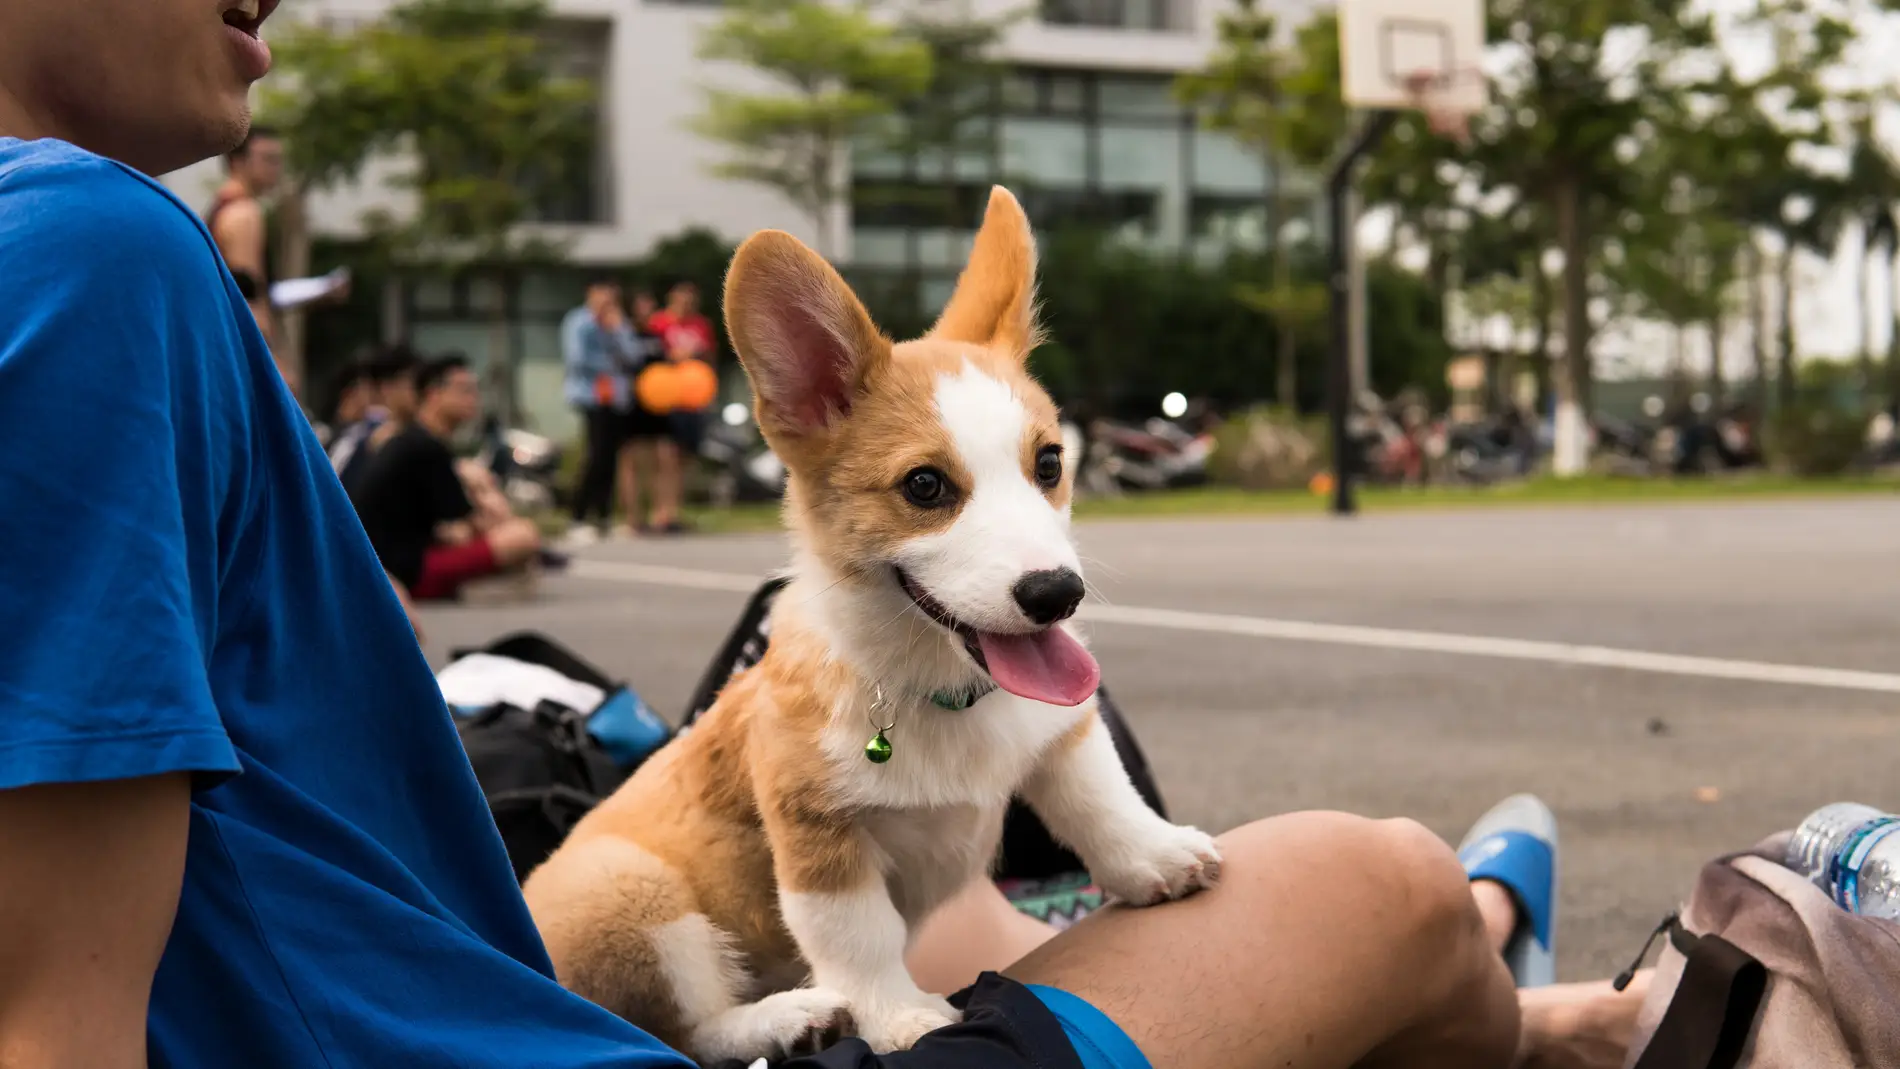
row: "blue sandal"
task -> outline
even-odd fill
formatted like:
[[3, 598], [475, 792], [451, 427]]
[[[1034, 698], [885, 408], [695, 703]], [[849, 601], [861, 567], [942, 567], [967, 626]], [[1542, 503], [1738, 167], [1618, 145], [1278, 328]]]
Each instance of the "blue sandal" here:
[[1471, 880], [1490, 879], [1510, 891], [1518, 906], [1519, 924], [1503, 949], [1503, 956], [1520, 988], [1550, 985], [1555, 979], [1554, 933], [1558, 835], [1555, 817], [1543, 802], [1531, 794], [1519, 794], [1501, 802], [1477, 821], [1459, 846], [1459, 858]]

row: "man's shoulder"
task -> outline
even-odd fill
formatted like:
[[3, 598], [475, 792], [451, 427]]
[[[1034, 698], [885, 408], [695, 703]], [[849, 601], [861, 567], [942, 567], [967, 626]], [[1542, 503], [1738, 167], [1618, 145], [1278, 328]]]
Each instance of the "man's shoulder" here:
[[0, 266], [16, 255], [42, 264], [49, 255], [67, 264], [87, 264], [125, 276], [128, 268], [136, 265], [147, 278], [195, 268], [215, 275], [218, 261], [209, 237], [198, 217], [162, 185], [126, 166], [63, 142], [0, 139], [0, 238]]

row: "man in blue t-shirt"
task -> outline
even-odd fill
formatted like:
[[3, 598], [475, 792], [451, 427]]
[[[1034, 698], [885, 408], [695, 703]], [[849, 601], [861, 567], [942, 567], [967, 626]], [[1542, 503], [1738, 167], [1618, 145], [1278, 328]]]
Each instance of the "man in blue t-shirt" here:
[[[12, 0], [0, 6], [0, 622], [0, 1063], [11, 1069], [54, 1067], [458, 1067], [462, 1069], [642, 1069], [690, 1064], [620, 1018], [562, 989], [552, 970], [430, 670], [337, 478], [276, 369], [244, 301], [200, 220], [149, 177], [228, 150], [246, 132], [248, 88], [269, 66], [257, 31], [271, 0]], [[1229, 870], [1222, 888], [1163, 909], [1107, 912], [966, 994], [966, 1021], [886, 1059], [847, 1039], [799, 1066], [970, 1069], [1123, 1067], [1172, 1066], [1333, 1065], [1427, 1049], [1458, 1065], [1502, 1064], [1516, 1038], [1515, 1004], [1449, 851], [1414, 826], [1314, 815], [1253, 824], [1222, 839]], [[958, 976], [1005, 965], [1036, 940], [998, 940]], [[949, 940], [970, 954], [1006, 922], [990, 918]]]

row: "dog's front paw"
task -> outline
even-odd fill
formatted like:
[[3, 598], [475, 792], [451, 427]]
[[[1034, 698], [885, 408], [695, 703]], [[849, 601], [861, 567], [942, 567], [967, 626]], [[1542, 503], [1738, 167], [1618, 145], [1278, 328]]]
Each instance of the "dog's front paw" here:
[[856, 1005], [852, 1008], [856, 1018], [858, 1036], [878, 1054], [908, 1049], [927, 1033], [962, 1020], [960, 1013], [943, 998], [921, 994], [915, 998], [878, 1007]]
[[1219, 880], [1222, 859], [1212, 838], [1198, 829], [1156, 821], [1120, 844], [1106, 858], [1088, 859], [1091, 875], [1099, 888], [1127, 905], [1144, 906], [1181, 897], [1214, 886]]

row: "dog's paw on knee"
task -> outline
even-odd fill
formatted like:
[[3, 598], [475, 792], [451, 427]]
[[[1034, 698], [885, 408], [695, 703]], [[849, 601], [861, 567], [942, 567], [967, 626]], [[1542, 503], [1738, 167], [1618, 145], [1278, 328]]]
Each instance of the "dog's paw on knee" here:
[[1145, 906], [1180, 898], [1215, 886], [1220, 880], [1222, 859], [1213, 838], [1193, 827], [1161, 824], [1131, 841], [1115, 857], [1090, 870], [1098, 886], [1115, 899], [1130, 906]]

